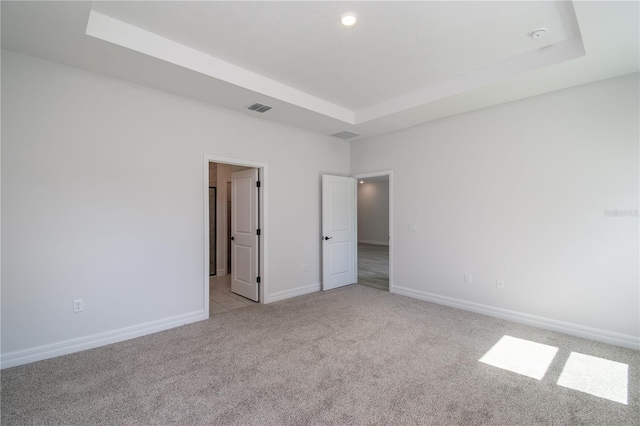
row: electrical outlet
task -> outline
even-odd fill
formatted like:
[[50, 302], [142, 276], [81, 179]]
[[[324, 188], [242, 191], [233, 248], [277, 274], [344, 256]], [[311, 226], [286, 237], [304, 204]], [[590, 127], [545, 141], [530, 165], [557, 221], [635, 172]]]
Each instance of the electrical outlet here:
[[469, 274], [465, 274], [464, 277], [464, 282], [467, 284], [471, 284], [472, 282], [472, 276]]
[[74, 313], [78, 313], [83, 311], [83, 301], [82, 299], [78, 299], [73, 301], [73, 311]]
[[302, 265], [302, 271], [307, 271], [308, 267], [307, 269], [307, 265], [308, 264], [304, 263]]
[[505, 288], [505, 284], [504, 280], [500, 280], [500, 279], [496, 281], [496, 287], [499, 289], [503, 289]]

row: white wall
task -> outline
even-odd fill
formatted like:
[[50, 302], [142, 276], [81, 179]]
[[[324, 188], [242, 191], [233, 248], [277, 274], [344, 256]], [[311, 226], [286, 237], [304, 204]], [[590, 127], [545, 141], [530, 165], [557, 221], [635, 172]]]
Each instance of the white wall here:
[[358, 241], [364, 243], [388, 245], [389, 231], [389, 182], [382, 181], [378, 182], [366, 182], [358, 185], [357, 197], [358, 203]]
[[[18, 362], [96, 341], [108, 342], [110, 334], [170, 323], [203, 315], [204, 297], [204, 154], [268, 163], [268, 183], [268, 298], [276, 299], [320, 288], [320, 177], [322, 173], [348, 174], [349, 165], [349, 143], [296, 129], [130, 83], [14, 53], [2, 51], [2, 339], [3, 367], [8, 358]], [[72, 300], [84, 299], [84, 313], [72, 314]], [[301, 263], [309, 265], [308, 271], [302, 272]]]
[[[426, 299], [541, 325], [602, 340], [639, 347], [639, 217], [607, 217], [604, 210], [639, 209], [639, 136], [638, 73], [439, 120], [390, 134], [351, 143], [351, 174], [393, 169], [394, 177], [394, 280], [397, 292]], [[505, 279], [506, 289], [496, 290], [495, 280]], [[464, 273], [472, 274], [473, 284], [464, 284]], [[417, 223], [417, 231], [408, 231], [408, 223]]]

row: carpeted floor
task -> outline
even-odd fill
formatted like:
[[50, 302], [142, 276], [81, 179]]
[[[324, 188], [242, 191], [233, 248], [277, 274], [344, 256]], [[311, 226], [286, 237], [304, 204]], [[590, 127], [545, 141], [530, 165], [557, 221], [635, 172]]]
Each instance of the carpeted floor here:
[[[217, 315], [209, 320], [117, 344], [1, 371], [2, 425], [49, 424], [254, 424], [293, 425], [318, 424], [417, 424], [458, 425], [485, 424], [508, 425], [552, 424], [557, 425], [640, 425], [640, 352], [558, 334], [354, 285], [332, 291], [316, 293], [268, 305], [257, 305]], [[628, 406], [556, 384], [572, 351], [628, 365]], [[541, 381], [483, 363], [479, 360], [505, 335], [559, 348]]]

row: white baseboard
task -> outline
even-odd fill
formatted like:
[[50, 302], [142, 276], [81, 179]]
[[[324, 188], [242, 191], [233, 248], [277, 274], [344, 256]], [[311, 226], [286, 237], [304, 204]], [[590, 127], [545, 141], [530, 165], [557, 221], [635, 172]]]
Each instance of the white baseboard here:
[[321, 283], [316, 283], [292, 289], [269, 294], [265, 298], [265, 303], [270, 303], [294, 297], [319, 291], [321, 290]]
[[0, 356], [2, 369], [25, 364], [46, 359], [90, 349], [115, 343], [177, 327], [209, 318], [207, 313], [201, 310], [190, 313], [118, 329], [78, 338], [4, 354]]
[[537, 316], [453, 298], [402, 287], [396, 285], [391, 289], [393, 293], [473, 312], [540, 328], [623, 347], [640, 350], [640, 338], [634, 336], [617, 333]]
[[364, 240], [358, 240], [358, 243], [368, 244], [377, 245], [389, 246], [389, 242], [387, 241], [382, 241]]

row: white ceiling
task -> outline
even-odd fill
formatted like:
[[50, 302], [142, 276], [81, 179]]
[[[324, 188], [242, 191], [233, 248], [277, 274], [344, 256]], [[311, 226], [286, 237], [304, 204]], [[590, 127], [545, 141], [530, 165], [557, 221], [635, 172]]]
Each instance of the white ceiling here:
[[[566, 1], [450, 2], [171, 2], [2, 2], [2, 48], [136, 82], [257, 116], [325, 134], [348, 130], [368, 137], [415, 125], [423, 122], [534, 95], [638, 71], [640, 59], [639, 2], [572, 2]], [[344, 11], [356, 11], [360, 20], [353, 29], [342, 28], [338, 19]], [[242, 109], [253, 101], [273, 106], [273, 110], [260, 114]], [[546, 26], [548, 36], [534, 40], [527, 35], [531, 30]]]

